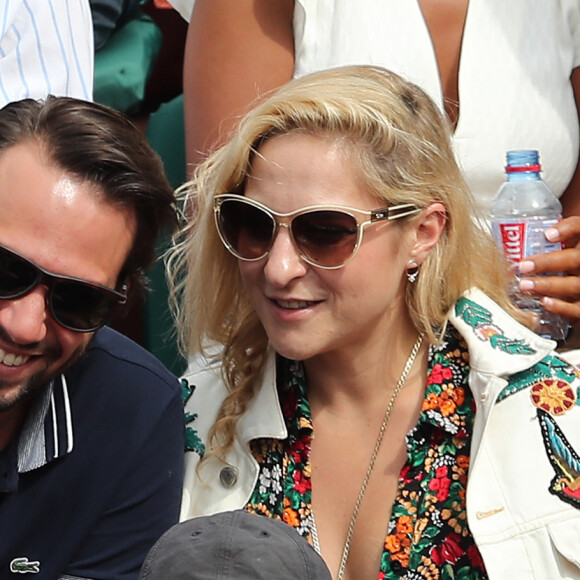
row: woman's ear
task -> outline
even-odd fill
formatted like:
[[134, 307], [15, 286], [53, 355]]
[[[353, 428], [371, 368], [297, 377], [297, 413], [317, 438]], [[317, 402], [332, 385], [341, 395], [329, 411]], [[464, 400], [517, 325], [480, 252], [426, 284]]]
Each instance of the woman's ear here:
[[433, 203], [423, 210], [419, 219], [415, 222], [416, 240], [411, 252], [410, 258], [421, 264], [427, 257], [436, 245], [444, 231], [447, 218], [446, 209], [442, 203]]

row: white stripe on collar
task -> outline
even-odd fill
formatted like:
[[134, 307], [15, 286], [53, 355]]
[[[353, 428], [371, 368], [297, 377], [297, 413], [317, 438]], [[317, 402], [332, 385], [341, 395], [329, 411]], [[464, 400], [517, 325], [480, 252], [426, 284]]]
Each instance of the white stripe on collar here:
[[74, 437], [69, 394], [64, 374], [49, 383], [46, 389], [33, 404], [23, 427], [20, 437], [18, 453], [18, 467], [21, 474], [38, 468], [55, 459], [71, 452], [74, 444]]

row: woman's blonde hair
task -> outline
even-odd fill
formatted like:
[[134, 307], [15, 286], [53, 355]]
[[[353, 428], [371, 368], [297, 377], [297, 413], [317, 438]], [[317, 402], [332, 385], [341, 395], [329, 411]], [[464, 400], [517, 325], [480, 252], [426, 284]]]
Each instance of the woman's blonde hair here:
[[253, 394], [264, 361], [268, 339], [243, 287], [236, 259], [223, 247], [214, 224], [213, 199], [215, 195], [230, 192], [242, 193], [252, 165], [252, 160], [265, 140], [295, 132], [343, 142], [355, 163], [359, 163], [363, 182], [381, 204], [411, 203], [424, 208], [435, 202], [443, 203], [447, 213], [445, 230], [433, 251], [421, 265], [417, 281], [407, 285], [407, 303], [413, 322], [433, 343], [438, 341], [445, 326], [448, 312], [459, 297], [470, 287], [478, 287], [512, 313], [516, 313], [506, 294], [505, 265], [489, 236], [478, 225], [473, 201], [453, 155], [447, 122], [437, 107], [421, 89], [395, 74], [374, 66], [350, 66], [315, 73], [293, 81], [259, 104], [243, 118], [229, 142], [210, 156], [197, 170], [192, 181], [184, 187], [183, 198], [190, 218], [176, 240], [168, 261], [172, 290], [173, 307], [177, 316], [182, 350], [187, 357], [203, 351], [209, 343], [224, 345], [223, 360], [224, 377], [230, 392], [220, 411], [212, 434], [219, 434], [220, 451], [232, 443], [236, 422]]

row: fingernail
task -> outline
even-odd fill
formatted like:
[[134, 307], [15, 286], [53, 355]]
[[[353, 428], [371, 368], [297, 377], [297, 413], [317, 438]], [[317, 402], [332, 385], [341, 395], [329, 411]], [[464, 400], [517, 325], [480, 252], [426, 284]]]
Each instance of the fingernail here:
[[534, 289], [535, 285], [534, 280], [524, 279], [519, 282], [519, 287], [522, 292], [532, 291]]
[[559, 231], [555, 228], [548, 228], [544, 233], [545, 236], [548, 241], [554, 242], [559, 240], [560, 235]]
[[533, 272], [535, 269], [535, 265], [533, 261], [528, 260], [524, 260], [518, 264], [518, 268], [521, 273], [523, 274], [527, 274]]
[[550, 307], [554, 305], [554, 301], [552, 298], [548, 297], [543, 297], [540, 301], [543, 307]]

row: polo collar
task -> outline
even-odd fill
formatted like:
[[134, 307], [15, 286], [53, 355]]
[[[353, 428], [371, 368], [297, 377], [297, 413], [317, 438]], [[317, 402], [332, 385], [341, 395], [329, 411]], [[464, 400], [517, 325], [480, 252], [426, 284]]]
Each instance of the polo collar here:
[[47, 389], [35, 402], [31, 408], [20, 435], [18, 450], [18, 471], [22, 473], [29, 472], [71, 452], [73, 448], [74, 439], [72, 418], [68, 388], [64, 374], [50, 382]]

